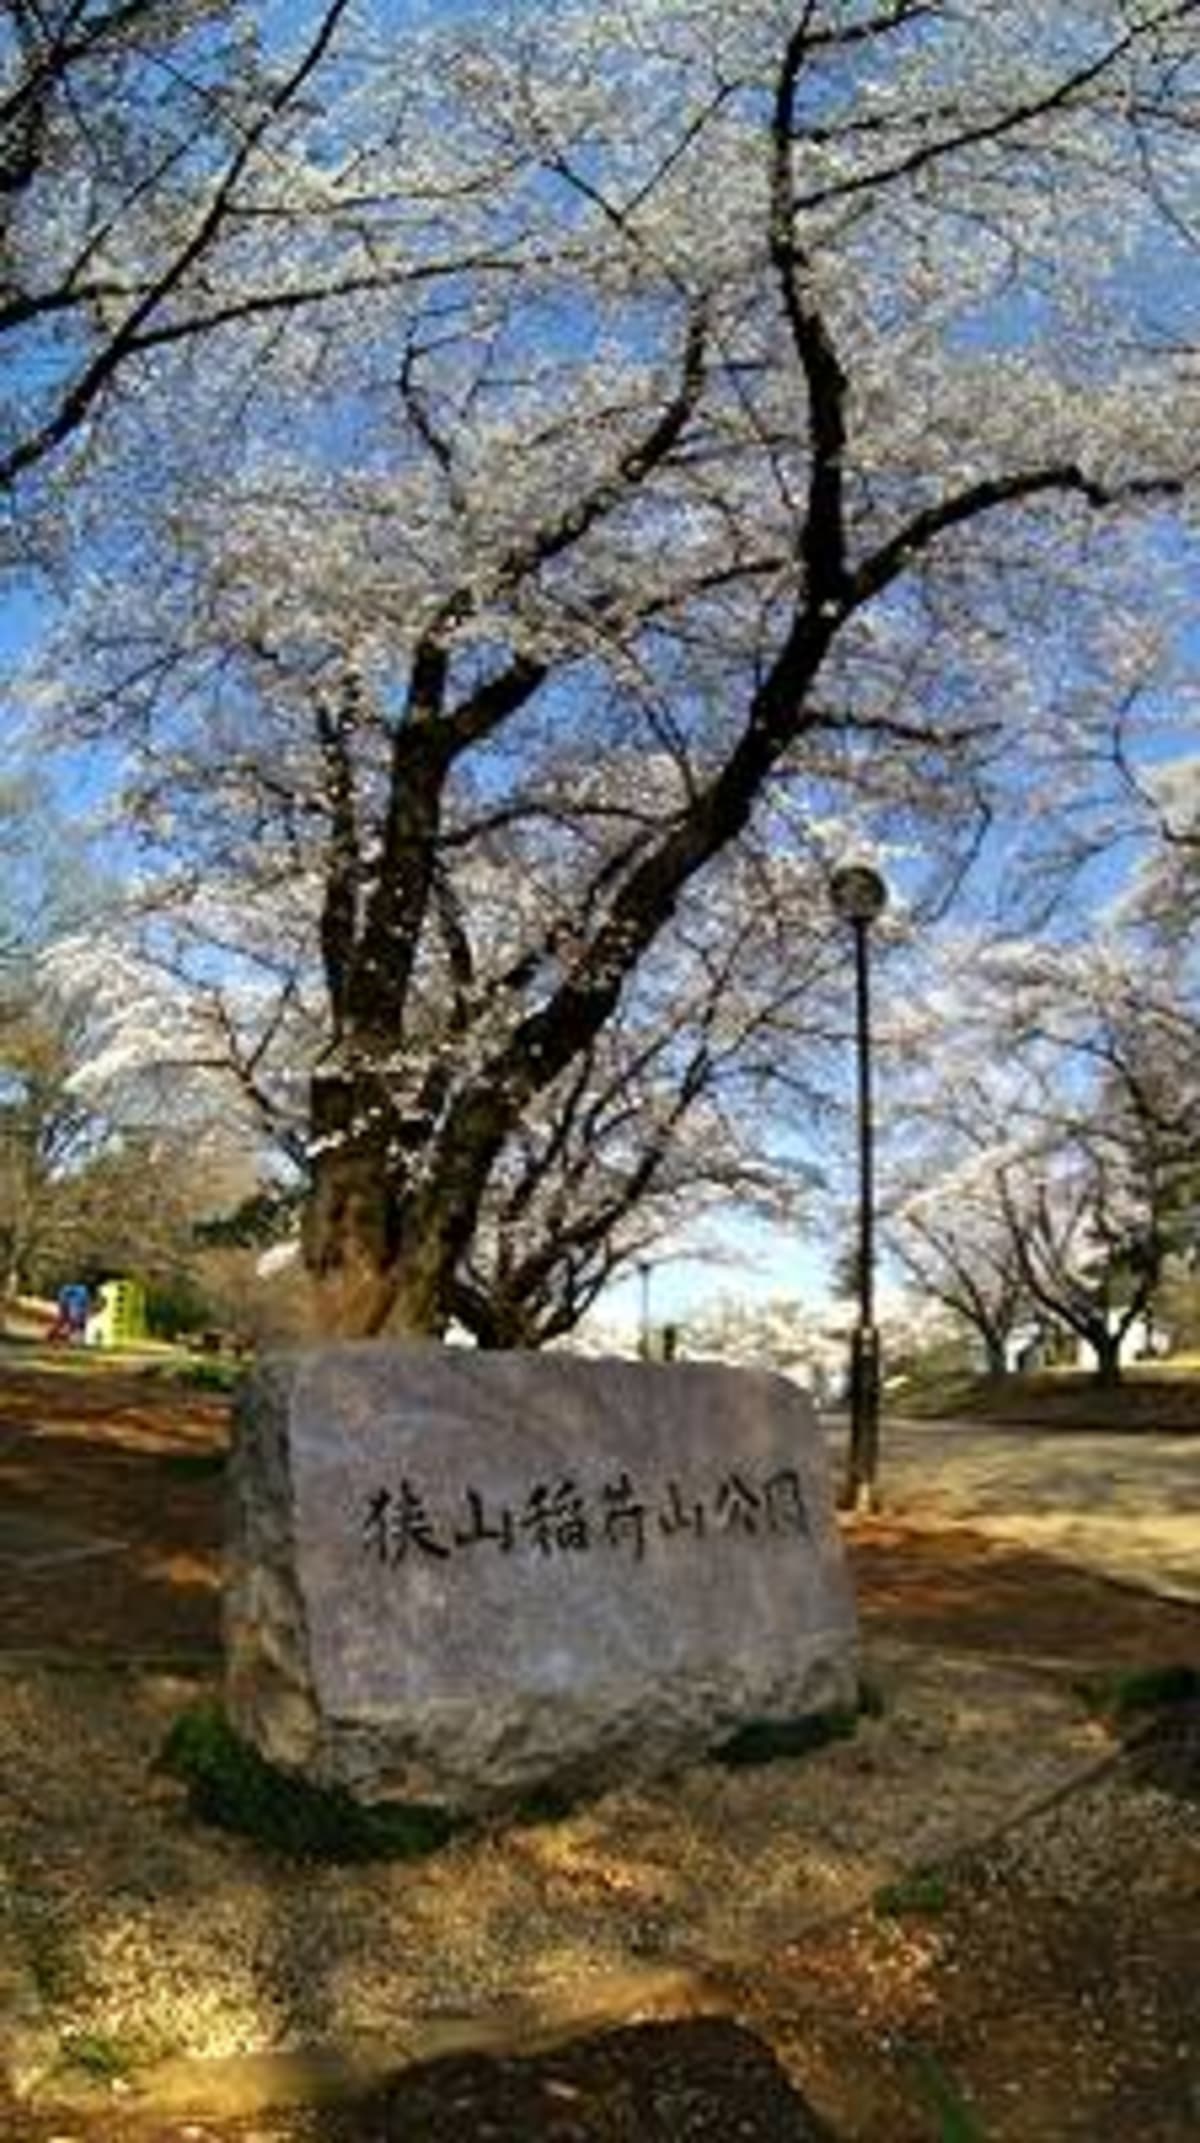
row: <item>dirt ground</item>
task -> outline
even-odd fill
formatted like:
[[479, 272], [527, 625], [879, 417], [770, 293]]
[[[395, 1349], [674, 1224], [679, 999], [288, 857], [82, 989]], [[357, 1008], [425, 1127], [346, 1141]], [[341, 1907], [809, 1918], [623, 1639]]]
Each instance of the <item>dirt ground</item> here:
[[[1004, 2143], [1184, 2142], [1200, 2131], [1200, 1728], [1182, 1713], [1143, 1729], [1143, 1739], [1070, 1797], [893, 1905], [816, 1929], [718, 1981], [713, 2000], [742, 2036], [713, 2042], [710, 2017], [679, 2018], [673, 2038], [609, 2040], [605, 2052], [547, 2055], [541, 2065], [474, 2060], [402, 2079], [388, 2104], [232, 2119], [138, 2118], [111, 2092], [68, 2111], [0, 2104], [0, 2134], [21, 2143], [309, 2143], [464, 2143], [489, 2137], [533, 2143], [658, 2143], [654, 2090], [666, 2091], [663, 2140], [815, 2137], [784, 2077], [847, 2143], [918, 2143], [941, 2136]], [[28, 1368], [0, 1361], [0, 1645], [9, 1684], [22, 1662], [121, 1660], [203, 1665], [217, 1655], [220, 1565], [220, 1453], [227, 1430], [226, 1405], [146, 1374]], [[1059, 1679], [1200, 1660], [1200, 1610], [1121, 1587], [961, 1527], [938, 1531], [879, 1520], [855, 1525], [849, 1539], [865, 1632], [951, 1653], [1029, 1662]], [[112, 1552], [83, 1554], [99, 1538]]]

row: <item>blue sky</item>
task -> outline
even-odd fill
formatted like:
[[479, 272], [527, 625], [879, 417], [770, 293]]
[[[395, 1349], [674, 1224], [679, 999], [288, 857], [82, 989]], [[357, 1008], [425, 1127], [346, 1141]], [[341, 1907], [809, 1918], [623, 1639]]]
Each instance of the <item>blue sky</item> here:
[[[830, 1299], [829, 1257], [816, 1222], [810, 1235], [802, 1226], [786, 1231], [733, 1214], [725, 1222], [709, 1221], [704, 1230], [718, 1255], [702, 1260], [664, 1255], [650, 1257], [650, 1320], [655, 1329], [665, 1322], [680, 1321], [706, 1304], [722, 1298], [750, 1302], [783, 1296], [818, 1309]], [[634, 1272], [605, 1292], [596, 1314], [632, 1329], [640, 1325], [643, 1294], [640, 1273]]]

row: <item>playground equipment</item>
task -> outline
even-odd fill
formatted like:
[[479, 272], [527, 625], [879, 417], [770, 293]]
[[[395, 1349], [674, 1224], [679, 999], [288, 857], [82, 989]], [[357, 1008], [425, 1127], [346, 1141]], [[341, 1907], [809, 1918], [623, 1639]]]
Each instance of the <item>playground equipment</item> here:
[[97, 1301], [87, 1323], [87, 1341], [89, 1345], [114, 1348], [134, 1344], [146, 1336], [145, 1290], [140, 1282], [125, 1277], [104, 1281], [96, 1291]]

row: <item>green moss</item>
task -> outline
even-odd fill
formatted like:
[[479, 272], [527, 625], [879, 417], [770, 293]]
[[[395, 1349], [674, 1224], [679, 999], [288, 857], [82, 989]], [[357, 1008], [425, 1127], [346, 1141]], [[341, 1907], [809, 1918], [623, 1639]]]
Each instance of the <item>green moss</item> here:
[[95, 2082], [110, 2082], [127, 2076], [136, 2064], [136, 2053], [127, 2043], [104, 2033], [94, 2032], [80, 2032], [67, 2035], [62, 2043], [61, 2068], [82, 2073]]
[[1200, 1702], [1200, 1668], [1183, 1663], [1154, 1668], [1112, 1673], [1089, 1678], [1075, 1685], [1088, 1710], [1120, 1722], [1140, 1713]]
[[230, 1393], [235, 1390], [246, 1374], [247, 1364], [242, 1361], [227, 1361], [202, 1357], [182, 1364], [172, 1370], [173, 1380], [184, 1388], [204, 1392]]
[[585, 1797], [583, 1793], [551, 1781], [528, 1790], [512, 1809], [510, 1819], [516, 1827], [534, 1827], [538, 1825], [564, 1821], [576, 1812]]
[[223, 1449], [203, 1452], [165, 1454], [159, 1461], [160, 1469], [165, 1478], [185, 1481], [221, 1478], [227, 1468], [228, 1454]]
[[857, 1730], [857, 1711], [842, 1709], [796, 1719], [763, 1718], [748, 1721], [713, 1752], [713, 1760], [729, 1768], [745, 1768], [807, 1755], [836, 1741], [851, 1738]]
[[875, 1913], [883, 1918], [901, 1918], [911, 1916], [934, 1916], [945, 1912], [952, 1901], [946, 1877], [935, 1869], [916, 1869], [879, 1888], [873, 1900]]
[[858, 1691], [858, 1715], [863, 1718], [878, 1719], [884, 1715], [886, 1707], [885, 1700], [879, 1685], [864, 1676], [859, 1682]]
[[861, 1680], [855, 1708], [841, 1707], [798, 1718], [761, 1718], [748, 1721], [712, 1752], [712, 1760], [730, 1768], [744, 1768], [803, 1757], [838, 1741], [854, 1738], [861, 1717], [879, 1718], [884, 1710], [883, 1697], [876, 1684]]
[[936, 2119], [938, 2143], [986, 2143], [984, 2132], [969, 2107], [944, 2069], [926, 2049], [914, 2048], [909, 2050], [909, 2059], [915, 2071], [920, 2090]]
[[335, 1863], [423, 1857], [441, 1848], [463, 1826], [450, 1810], [429, 1804], [411, 1803], [363, 1806], [342, 1788], [322, 1789], [276, 1768], [234, 1733], [218, 1706], [205, 1704], [190, 1707], [172, 1724], [158, 1759], [158, 1767], [186, 1785], [190, 1810], [202, 1820], [245, 1837], [290, 1859]]

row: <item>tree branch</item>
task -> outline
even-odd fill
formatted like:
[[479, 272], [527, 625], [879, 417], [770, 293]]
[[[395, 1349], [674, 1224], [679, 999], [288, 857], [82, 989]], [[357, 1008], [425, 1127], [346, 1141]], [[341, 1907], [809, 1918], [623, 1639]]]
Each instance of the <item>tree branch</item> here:
[[1194, 0], [1182, 0], [1179, 6], [1166, 11], [1154, 25], [1141, 21], [1119, 38], [1099, 57], [1056, 84], [1053, 89], [992, 118], [964, 127], [936, 142], [926, 142], [895, 161], [819, 187], [799, 197], [795, 205], [801, 213], [907, 177], [965, 149], [1001, 140], [1042, 118], [1069, 107], [1079, 95], [1104, 77], [1145, 36], [1146, 29], [1184, 18], [1194, 10]]
[[812, 296], [810, 264], [798, 240], [792, 143], [799, 78], [810, 43], [807, 14], [788, 43], [777, 87], [772, 127], [770, 250], [782, 294], [784, 310], [807, 384], [809, 445], [811, 458], [806, 513], [799, 542], [810, 604], [840, 607], [844, 599], [846, 554], [843, 493], [843, 462], [847, 439], [846, 406], [848, 384], [825, 321]]
[[1004, 477], [984, 479], [915, 514], [898, 533], [876, 549], [849, 577], [849, 599], [854, 607], [873, 598], [947, 532], [997, 508], [1050, 495], [1077, 496], [1097, 510], [1143, 499], [1178, 498], [1187, 490], [1183, 478], [1174, 477], [1132, 479], [1123, 485], [1106, 487], [1073, 463], [1061, 463]]
[[81, 425], [91, 408], [121, 366], [146, 338], [152, 317], [183, 282], [212, 243], [228, 213], [238, 185], [257, 147], [320, 63], [351, 0], [331, 0], [316, 31], [301, 58], [267, 100], [261, 113], [246, 129], [243, 140], [227, 164], [207, 206], [188, 239], [61, 398], [53, 416], [0, 459], [0, 488], [8, 488], [20, 474], [39, 463]]

